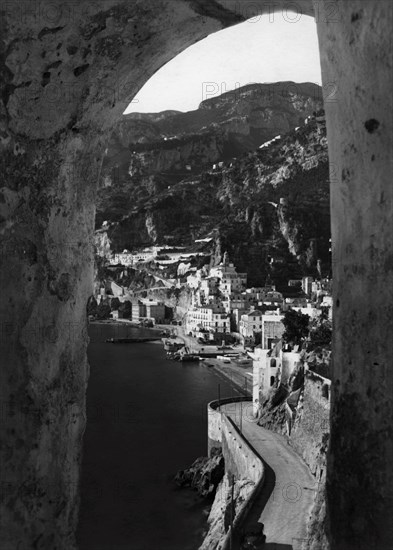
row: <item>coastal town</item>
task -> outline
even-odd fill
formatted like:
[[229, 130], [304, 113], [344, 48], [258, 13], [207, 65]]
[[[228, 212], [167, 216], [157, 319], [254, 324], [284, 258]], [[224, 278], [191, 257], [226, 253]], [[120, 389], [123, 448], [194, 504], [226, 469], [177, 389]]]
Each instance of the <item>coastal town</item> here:
[[[271, 389], [287, 384], [300, 365], [304, 365], [305, 349], [310, 349], [310, 340], [321, 325], [330, 327], [328, 335], [321, 344], [324, 351], [315, 362], [320, 375], [329, 380], [329, 354], [332, 318], [332, 280], [328, 277], [315, 278], [310, 276], [288, 280], [285, 289], [278, 290], [269, 280], [262, 287], [247, 287], [247, 273], [238, 271], [226, 251], [217, 265], [212, 265], [209, 253], [191, 251], [184, 248], [165, 245], [149, 247], [133, 252], [114, 253], [105, 260], [106, 272], [120, 274], [120, 281], [127, 275], [127, 270], [143, 271], [152, 274], [150, 287], [132, 290], [117, 283], [111, 278], [97, 288], [97, 294], [89, 310], [89, 321], [108, 319], [123, 326], [158, 329], [168, 359], [185, 362], [202, 362], [230, 380], [240, 394], [252, 396], [256, 417], [261, 413], [262, 403]], [[182, 293], [188, 298], [172, 308], [162, 296], [164, 291], [165, 296]], [[303, 323], [305, 330], [297, 337], [291, 337], [288, 327], [291, 323]], [[168, 278], [167, 266], [175, 266], [175, 277]], [[210, 243], [212, 238], [196, 240], [197, 245]], [[204, 264], [199, 268], [194, 265], [198, 261]], [[296, 401], [291, 403], [296, 405], [300, 396], [297, 391]]]

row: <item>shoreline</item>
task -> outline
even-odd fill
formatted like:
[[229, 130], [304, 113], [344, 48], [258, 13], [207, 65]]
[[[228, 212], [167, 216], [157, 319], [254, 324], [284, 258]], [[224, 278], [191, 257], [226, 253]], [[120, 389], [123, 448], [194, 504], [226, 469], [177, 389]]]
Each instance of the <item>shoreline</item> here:
[[[208, 367], [204, 360], [199, 363], [206, 368], [214, 370], [216, 376], [229, 383], [229, 384], [237, 394], [244, 396], [252, 396], [252, 376], [247, 376], [247, 369], [240, 367], [233, 362], [223, 364], [217, 359], [211, 358], [206, 361], [213, 366]], [[176, 339], [182, 340], [190, 349], [192, 348], [197, 353], [204, 346], [198, 343], [195, 339], [185, 334], [182, 326], [177, 326], [165, 324], [158, 324], [153, 327], [146, 327], [134, 321], [126, 319], [119, 320], [115, 319], [104, 319], [102, 320], [95, 320], [89, 321], [89, 325], [103, 325], [120, 326], [145, 330], [155, 332], [176, 328]], [[156, 345], [158, 344], [163, 345], [160, 341], [148, 343]], [[231, 397], [229, 396], [221, 396], [224, 397]]]
[[[239, 394], [245, 396], [252, 396], [252, 376], [247, 376], [247, 370], [250, 370], [250, 367], [242, 368], [232, 361], [224, 364], [218, 360], [213, 358], [209, 358], [199, 363], [207, 368], [214, 370], [217, 376], [229, 383], [230, 386]], [[197, 354], [207, 344], [200, 344], [192, 337], [185, 334], [183, 326], [177, 326], [176, 329], [177, 334], [176, 339], [182, 340], [191, 350]], [[163, 330], [173, 327], [170, 325], [157, 325]], [[212, 367], [208, 367], [206, 363], [213, 365]], [[252, 375], [252, 366], [250, 375]]]

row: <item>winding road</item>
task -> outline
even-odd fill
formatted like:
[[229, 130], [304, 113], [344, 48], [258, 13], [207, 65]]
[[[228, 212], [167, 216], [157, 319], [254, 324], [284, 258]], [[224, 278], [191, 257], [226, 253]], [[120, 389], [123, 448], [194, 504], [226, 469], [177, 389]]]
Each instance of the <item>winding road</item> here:
[[262, 549], [267, 550], [300, 550], [306, 538], [306, 527], [313, 503], [317, 488], [317, 483], [307, 466], [298, 454], [289, 446], [284, 437], [276, 433], [258, 426], [252, 416], [252, 403], [233, 403], [219, 407], [237, 424], [242, 431], [243, 435], [264, 461], [265, 469], [265, 482], [244, 523], [245, 530], [252, 524], [263, 522], [266, 542]]

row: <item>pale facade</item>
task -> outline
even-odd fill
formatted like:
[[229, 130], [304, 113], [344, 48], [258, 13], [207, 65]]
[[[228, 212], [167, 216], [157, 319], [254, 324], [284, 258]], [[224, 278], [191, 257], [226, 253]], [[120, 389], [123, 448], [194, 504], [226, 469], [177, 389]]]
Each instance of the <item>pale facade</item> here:
[[242, 310], [246, 310], [249, 303], [247, 298], [244, 293], [239, 294], [232, 294], [224, 297], [222, 302], [223, 306], [227, 313], [231, 313], [235, 310], [241, 309]]
[[139, 300], [133, 300], [132, 303], [132, 313], [131, 315], [132, 321], [138, 321], [142, 318], [146, 317], [146, 308], [144, 304]]
[[122, 253], [116, 253], [110, 258], [109, 263], [113, 265], [122, 264], [120, 265], [131, 266], [140, 261], [146, 261], [153, 260], [155, 256], [152, 250], [135, 253], [132, 253], [125, 249]]
[[196, 307], [187, 312], [186, 323], [186, 332], [195, 332], [201, 328], [214, 332], [224, 333], [226, 332], [230, 332], [230, 320], [228, 315], [223, 308], [220, 308], [216, 306], [207, 306], [203, 307]]
[[277, 314], [266, 314], [262, 316], [262, 340], [261, 344], [264, 349], [268, 349], [272, 347], [275, 342], [282, 337], [285, 329], [282, 320], [284, 316]]
[[287, 352], [282, 350], [281, 342], [272, 349], [264, 349], [259, 347], [255, 348], [254, 353], [250, 354], [253, 360], [253, 392], [254, 414], [257, 415], [261, 405], [260, 400], [260, 396], [264, 397], [268, 391], [275, 383], [277, 378], [279, 383], [284, 385], [288, 384], [290, 378], [295, 369], [300, 363], [300, 352]]
[[262, 324], [263, 316], [262, 312], [258, 310], [254, 310], [242, 315], [240, 320], [239, 327], [239, 331], [241, 335], [245, 338], [253, 338], [255, 333], [262, 332]]
[[227, 296], [232, 294], [236, 292], [241, 292], [245, 287], [247, 283], [247, 273], [237, 273], [236, 269], [233, 263], [221, 263], [220, 265], [212, 268], [210, 272], [211, 276], [215, 277], [220, 278], [219, 289], [223, 294]]

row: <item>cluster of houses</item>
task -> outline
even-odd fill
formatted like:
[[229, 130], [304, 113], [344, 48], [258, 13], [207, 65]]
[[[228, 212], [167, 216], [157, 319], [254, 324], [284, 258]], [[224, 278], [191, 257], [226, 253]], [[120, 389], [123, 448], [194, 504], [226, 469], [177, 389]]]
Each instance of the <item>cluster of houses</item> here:
[[[302, 279], [289, 281], [289, 286], [298, 287], [302, 296], [295, 298], [284, 298], [283, 294], [277, 291], [273, 285], [256, 288], [247, 288], [247, 273], [238, 273], [233, 263], [229, 262], [227, 253], [222, 262], [209, 270], [206, 266], [187, 277], [187, 285], [192, 291], [192, 302], [191, 307], [186, 313], [184, 321], [186, 332], [192, 336], [212, 340], [220, 340], [230, 333], [236, 333], [245, 344], [254, 344], [260, 334], [263, 348], [270, 349], [282, 336], [284, 327], [281, 321], [286, 310], [291, 309], [307, 314], [312, 318], [319, 315], [321, 305], [331, 307], [331, 298], [327, 281], [314, 281], [312, 277], [303, 277]], [[312, 296], [318, 300], [318, 308], [311, 299]]]
[[[296, 368], [301, 365], [301, 351], [298, 346], [291, 347], [283, 343], [282, 337], [285, 329], [282, 320], [287, 309], [295, 310], [314, 318], [320, 315], [322, 306], [328, 307], [330, 319], [332, 309], [331, 280], [325, 279], [316, 281], [311, 277], [305, 277], [288, 281], [288, 287], [292, 287], [297, 297], [286, 297], [272, 285], [256, 288], [247, 288], [247, 273], [239, 273], [225, 254], [222, 264], [210, 269], [204, 268], [195, 272], [187, 277], [187, 284], [192, 290], [193, 302], [185, 317], [185, 329], [188, 334], [206, 342], [210, 340], [222, 341], [226, 334], [237, 335], [248, 351], [248, 356], [253, 362], [253, 408], [256, 416], [261, 409], [261, 405], [271, 387], [278, 384], [287, 385]], [[286, 417], [288, 434], [292, 424], [301, 394], [300, 389], [292, 393], [286, 401]], [[322, 379], [323, 383], [330, 384], [329, 380]]]
[[[285, 311], [292, 309], [308, 315], [313, 318], [319, 315], [321, 306], [327, 306], [331, 315], [331, 292], [329, 280], [314, 281], [311, 276], [288, 281], [288, 286], [293, 287], [295, 298], [286, 297], [272, 285], [247, 288], [247, 274], [238, 271], [225, 252], [222, 262], [213, 268], [205, 264], [201, 269], [191, 268], [181, 285], [191, 290], [191, 305], [183, 316], [182, 321], [186, 334], [205, 341], [221, 341], [235, 338], [247, 346], [254, 346], [259, 343], [262, 349], [269, 350], [281, 339], [284, 329], [282, 321]], [[134, 321], [150, 320], [155, 324], [163, 323], [173, 317], [173, 312], [161, 301], [124, 295], [124, 288], [112, 283], [111, 293], [122, 302], [129, 300], [131, 307], [131, 313], [127, 308], [127, 316]], [[184, 249], [166, 246], [158, 247], [149, 248], [134, 254], [125, 251], [121, 254], [114, 255], [110, 265], [132, 265], [139, 260], [145, 261], [152, 259], [157, 260], [164, 251], [175, 262], [186, 260]], [[112, 312], [112, 317], [121, 318], [124, 308]]]

